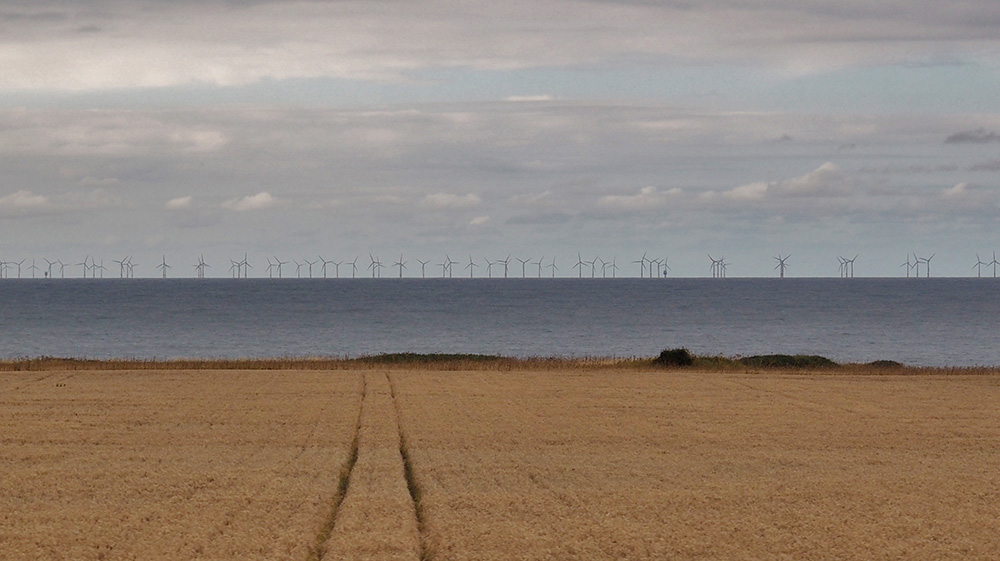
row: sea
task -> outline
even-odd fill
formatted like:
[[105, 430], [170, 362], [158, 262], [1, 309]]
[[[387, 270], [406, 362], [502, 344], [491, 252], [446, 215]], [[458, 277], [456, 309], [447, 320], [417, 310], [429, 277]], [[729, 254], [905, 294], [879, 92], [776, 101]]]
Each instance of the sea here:
[[228, 279], [0, 279], [0, 359], [49, 357], [148, 359], [291, 357], [351, 357], [394, 352], [492, 354], [519, 357], [651, 357], [668, 348], [683, 347], [702, 355], [814, 354], [842, 362], [896, 361], [915, 366], [1000, 366], [1000, 280], [983, 278], [635, 279], [521, 279]]

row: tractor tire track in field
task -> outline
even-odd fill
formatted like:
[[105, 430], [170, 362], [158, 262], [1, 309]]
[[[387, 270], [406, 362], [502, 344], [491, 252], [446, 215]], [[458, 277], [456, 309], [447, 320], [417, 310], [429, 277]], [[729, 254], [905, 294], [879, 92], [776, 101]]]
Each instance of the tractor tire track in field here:
[[359, 445], [364, 405], [368, 390], [367, 376], [362, 375], [362, 386], [358, 404], [358, 413], [354, 429], [354, 433], [347, 462], [342, 466], [339, 476], [339, 482], [337, 491], [333, 499], [329, 515], [318, 533], [315, 544], [309, 550], [308, 561], [318, 561], [324, 558], [326, 551], [326, 544], [334, 530], [339, 510], [349, 489], [352, 472], [357, 462], [359, 454]]
[[421, 561], [431, 561], [431, 556], [426, 531], [425, 517], [421, 501], [421, 490], [416, 480], [412, 461], [403, 427], [401, 406], [399, 402], [395, 381], [391, 375], [386, 374], [390, 389], [390, 393], [395, 410], [400, 447], [399, 451], [403, 462], [404, 474], [412, 503], [419, 533], [421, 545], [420, 556]]
[[428, 559], [423, 543], [418, 515], [419, 491], [412, 480], [412, 471], [399, 423], [398, 409], [391, 380], [384, 372], [365, 372], [365, 387], [359, 420], [355, 458], [343, 487], [344, 493], [331, 517], [329, 536], [324, 540], [317, 540], [315, 560], [366, 559], [419, 561]]

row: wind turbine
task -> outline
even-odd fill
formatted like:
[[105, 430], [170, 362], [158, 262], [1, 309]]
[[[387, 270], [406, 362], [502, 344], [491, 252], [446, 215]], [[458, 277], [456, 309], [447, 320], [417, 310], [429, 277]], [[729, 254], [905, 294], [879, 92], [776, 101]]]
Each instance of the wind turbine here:
[[398, 261], [392, 266], [397, 267], [398, 267], [399, 271], [399, 278], [403, 278], [402, 277], [403, 268], [404, 270], [406, 267], [406, 261], [403, 260], [403, 254], [401, 253], [399, 261]]
[[278, 274], [278, 278], [281, 279], [282, 277], [282, 265], [290, 263], [287, 261], [281, 261], [280, 259], [275, 256], [274, 258], [275, 260], [275, 266]]
[[273, 273], [274, 269], [276, 266], [271, 260], [268, 256], [266, 259], [268, 263], [266, 270], [267, 273], [269, 278], [273, 278]]
[[203, 255], [200, 254], [198, 264], [195, 266], [197, 274], [197, 278], [201, 279], [205, 278], [205, 268], [210, 266], [204, 260]]
[[541, 278], [542, 274], [542, 267], [543, 267], [542, 263], [544, 259], [544, 255], [536, 262], [532, 262], [533, 265], [537, 265], [538, 269], [538, 278]]
[[[165, 258], [165, 253], [162, 257], [161, 264], [157, 265], [156, 269], [161, 269], [162, 273], [162, 278], [165, 279], [167, 278], [167, 269], [172, 267], [166, 263]], [[96, 279], [96, 274], [94, 276]]]
[[323, 279], [327, 278], [327, 265], [331, 264], [335, 264], [335, 262], [326, 260], [320, 255], [319, 254], [319, 258], [322, 263], [322, 269]]
[[554, 257], [553, 256], [552, 261], [548, 267], [550, 268], [552, 278], [555, 278], [555, 273], [558, 269], [555, 262], [556, 258]]
[[245, 252], [244, 258], [241, 263], [243, 270], [244, 279], [248, 278], [248, 274], [249, 268], [252, 268], [248, 261], [248, 254]]
[[522, 266], [522, 278], [526, 278], [526, 264], [530, 261], [530, 257], [527, 259], [516, 258], [517, 261], [521, 262]]
[[847, 261], [843, 256], [838, 256], [839, 270], [839, 274], [840, 278], [847, 278]]
[[488, 270], [488, 278], [492, 278], [492, 266], [496, 264], [496, 262], [492, 261], [491, 262], [488, 258], [484, 258], [487, 264]]
[[296, 268], [296, 272], [297, 278], [301, 278], [301, 268], [305, 265], [304, 263], [300, 263], [295, 259], [293, 259], [294, 264], [295, 262]]
[[[660, 271], [660, 265], [662, 262], [662, 260], [656, 259], [649, 259], [650, 266], [649, 273], [649, 278], [657, 278], [661, 275], [659, 273]], [[656, 273], [654, 276], [654, 265], [656, 266], [655, 271], [656, 269]]]
[[425, 269], [426, 265], [431, 261], [429, 260], [419, 260], [418, 258], [418, 261], [421, 265], [421, 278], [426, 278]]
[[598, 256], [593, 259], [584, 263], [591, 267], [591, 270], [592, 274], [591, 278], [596, 278], [596, 263], [599, 258], [599, 256]]
[[503, 264], [504, 268], [504, 278], [508, 277], [509, 266], [509, 262], [511, 258], [511, 254], [507, 254], [509, 255], [505, 259], [498, 261]]
[[998, 262], [995, 251], [993, 253], [993, 258], [991, 262], [986, 265], [992, 265], [993, 267], [993, 278], [997, 278], [997, 266], [1000, 265], [1000, 262]]
[[448, 274], [448, 270], [450, 265], [450, 258], [446, 255], [446, 259], [442, 261], [439, 265], [442, 269], [442, 278], [447, 278]]
[[55, 261], [59, 264], [60, 268], [60, 278], [65, 278], [65, 265], [67, 265], [60, 260]]
[[644, 252], [640, 260], [631, 262], [634, 264], [640, 264], [640, 278], [644, 278], [645, 270], [646, 256], [646, 252]]
[[31, 266], [27, 268], [32, 272], [32, 279], [36, 278], [36, 271], [40, 270], [39, 269], [36, 265], [35, 263], [35, 259], [33, 257], [32, 261]]
[[103, 279], [104, 277], [104, 273], [107, 269], [103, 264], [103, 258], [100, 265], [94, 265], [94, 269], [100, 269], [101, 271], [101, 277], [99, 278]]
[[317, 260], [311, 261], [304, 259], [305, 263], [308, 265], [309, 277], [310, 279], [313, 278], [313, 266], [319, 262]]
[[451, 267], [455, 264], [459, 264], [459, 262], [451, 260], [449, 256], [446, 254], [447, 267], [448, 271], [448, 277], [452, 279], [453, 273], [453, 267]]
[[775, 268], [779, 270], [779, 278], [785, 278], [785, 271], [787, 266], [786, 262], [790, 255], [783, 257], [782, 258], [780, 254], [774, 258], [778, 263]]
[[582, 273], [583, 267], [586, 263], [582, 261], [582, 256], [579, 252], [578, 255], [578, 260], [576, 264], [572, 267], [578, 269], [578, 278], [582, 278]]
[[48, 265], [47, 270], [45, 274], [45, 277], [50, 279], [53, 278], [52, 273], [52, 267], [58, 262], [48, 260], [47, 258], [43, 258], [43, 259], [47, 264]]
[[616, 263], [616, 258], [615, 256], [610, 264], [610, 268], [612, 269], [612, 278], [616, 278], [616, 273], [619, 268]]
[[910, 255], [907, 253], [905, 262], [899, 265], [899, 267], [906, 267], [906, 278], [910, 278], [910, 272], [915, 265], [910, 263]]
[[471, 253], [469, 257], [469, 262], [466, 266], [466, 269], [468, 269], [470, 274], [470, 279], [474, 278], [473, 277], [474, 268], [479, 266], [478, 265], [474, 263]]
[[87, 255], [84, 260], [83, 262], [75, 264], [75, 265], [79, 266], [83, 266], [83, 278], [86, 279], [87, 272], [89, 268], [88, 261], [90, 257], [91, 256]]
[[126, 264], [128, 278], [134, 278], [134, 269], [139, 263], [133, 263], [130, 256]]
[[357, 255], [354, 260], [350, 262], [345, 263], [345, 264], [349, 263], [351, 265], [352, 269], [352, 279], [356, 278], [357, 267], [356, 263], [358, 259]]
[[370, 259], [370, 264], [367, 268], [372, 271], [372, 278], [375, 279], [378, 272], [377, 264], [378, 262], [371, 252], [369, 253]]
[[22, 261], [16, 262], [12, 262], [12, 264], [16, 265], [18, 270], [17, 277], [19, 280], [21, 277], [21, 267], [25, 260], [25, 259], [20, 260]]
[[918, 261], [922, 261], [926, 265], [926, 269], [925, 276], [930, 279], [930, 263], [933, 258], [937, 253], [930, 255], [930, 257], [926, 258], [918, 258]]
[[725, 278], [724, 257], [717, 259], [713, 258], [709, 253], [708, 257], [712, 263], [710, 268], [711, 272], [713, 278]]
[[668, 257], [664, 257], [662, 261], [662, 269], [659, 269], [658, 268], [658, 272], [662, 270], [662, 274], [663, 278], [668, 276], [668, 272], [672, 270], [670, 266], [668, 265], [667, 260], [668, 262]]
[[977, 260], [976, 264], [971, 267], [977, 270], [977, 278], [981, 278], [981, 267], [984, 265], [988, 265], [990, 263], [982, 262], [980, 257], [978, 253], [976, 255]]

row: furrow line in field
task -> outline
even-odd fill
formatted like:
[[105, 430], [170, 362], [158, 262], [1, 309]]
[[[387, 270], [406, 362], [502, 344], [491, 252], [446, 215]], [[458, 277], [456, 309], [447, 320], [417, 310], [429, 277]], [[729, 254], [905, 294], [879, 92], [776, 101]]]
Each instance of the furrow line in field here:
[[395, 410], [400, 447], [399, 451], [403, 462], [404, 474], [407, 486], [413, 506], [414, 513], [416, 518], [418, 531], [420, 535], [420, 560], [425, 561], [430, 561], [432, 557], [428, 546], [425, 519], [421, 501], [421, 490], [416, 480], [415, 474], [403, 425], [401, 406], [398, 397], [395, 381], [391, 375], [386, 372], [386, 377], [389, 383], [390, 393]]
[[359, 456], [360, 436], [362, 424], [364, 407], [368, 391], [367, 376], [362, 375], [362, 385], [358, 407], [358, 413], [348, 459], [340, 470], [338, 488], [332, 502], [331, 509], [323, 525], [317, 535], [315, 543], [309, 550], [308, 561], [320, 561], [326, 553], [327, 542], [333, 533], [339, 511], [350, 486], [351, 476]]

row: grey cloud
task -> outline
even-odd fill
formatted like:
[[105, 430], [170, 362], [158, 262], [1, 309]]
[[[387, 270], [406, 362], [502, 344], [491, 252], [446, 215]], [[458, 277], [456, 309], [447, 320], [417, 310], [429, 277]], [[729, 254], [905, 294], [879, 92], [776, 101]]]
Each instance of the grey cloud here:
[[970, 166], [969, 169], [971, 171], [1000, 171], [1000, 157], [998, 159], [977, 163]]
[[568, 223], [573, 219], [572, 215], [565, 213], [550, 213], [546, 214], [511, 216], [505, 223], [511, 225], [555, 225]]
[[[999, 40], [991, 23], [1000, 21], [1000, 9], [995, 2], [968, 0], [940, 3], [897, 0], [884, 2], [790, 1], [678, 4], [552, 0], [545, 2], [466, 4], [435, 0], [386, 4], [360, 0], [336, 2], [44, 2], [7, 14], [25, 20], [15, 34], [25, 42], [9, 45], [0, 86], [16, 89], [88, 89], [168, 86], [196, 82], [223, 85], [249, 84], [261, 80], [320, 76], [387, 81], [409, 80], [412, 70], [439, 68], [510, 69], [564, 66], [579, 67], [623, 61], [752, 60], [802, 70], [816, 70], [862, 62], [923, 61], [927, 51], [965, 53], [971, 40], [980, 44], [976, 52], [996, 51]], [[68, 30], [89, 30], [69, 38]]]
[[946, 144], [981, 144], [1000, 143], [1000, 134], [980, 128], [974, 130], [958, 132], [947, 137], [945, 141]]

